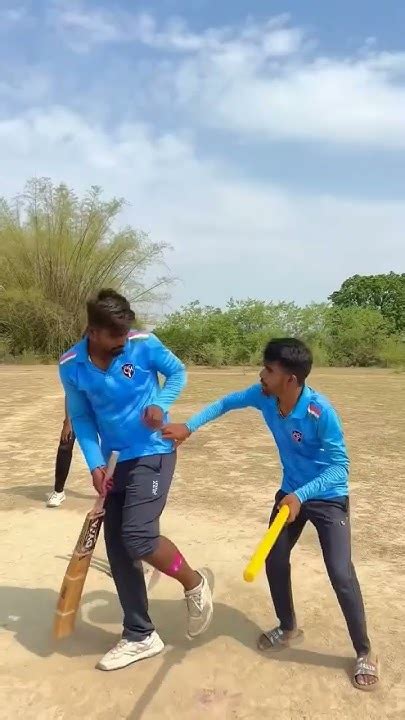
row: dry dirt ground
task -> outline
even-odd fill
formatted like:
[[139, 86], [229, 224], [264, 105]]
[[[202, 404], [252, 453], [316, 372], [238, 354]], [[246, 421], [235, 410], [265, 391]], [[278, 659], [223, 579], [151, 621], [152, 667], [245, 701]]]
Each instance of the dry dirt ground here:
[[[351, 687], [352, 650], [341, 615], [327, 580], [313, 528], [307, 527], [294, 555], [293, 576], [298, 616], [306, 631], [306, 643], [297, 650], [265, 658], [254, 648], [260, 628], [269, 628], [274, 621], [264, 576], [249, 585], [243, 582], [242, 570], [266, 525], [271, 499], [278, 485], [279, 472], [276, 452], [259, 416], [249, 410], [233, 414], [204, 429], [180, 448], [177, 474], [162, 526], [196, 565], [208, 565], [216, 575], [215, 619], [207, 635], [194, 645], [184, 639], [184, 609], [179, 586], [162, 576], [151, 594], [151, 613], [166, 643], [165, 654], [113, 674], [94, 670], [97, 659], [114, 643], [120, 631], [120, 613], [111, 579], [105, 573], [105, 552], [101, 537], [85, 588], [80, 619], [73, 638], [54, 644], [49, 631], [62, 576], [85, 514], [92, 501], [92, 492], [80, 453], [76, 449], [67, 489], [67, 502], [57, 511], [44, 508], [44, 497], [52, 482], [55, 452], [62, 418], [62, 396], [55, 367], [0, 367], [0, 584], [0, 718], [13, 719], [150, 720], [154, 718], [241, 720], [273, 717], [279, 720], [404, 720], [405, 710], [403, 607], [405, 589], [403, 501], [405, 466], [405, 376], [389, 372], [317, 370], [310, 382], [332, 398], [344, 420], [352, 461], [352, 503], [353, 551], [368, 613], [369, 632], [382, 660], [382, 688], [370, 696]], [[256, 374], [249, 370], [206, 371], [196, 370], [190, 372], [188, 389], [173, 413], [179, 420], [221, 394], [251, 383]]]

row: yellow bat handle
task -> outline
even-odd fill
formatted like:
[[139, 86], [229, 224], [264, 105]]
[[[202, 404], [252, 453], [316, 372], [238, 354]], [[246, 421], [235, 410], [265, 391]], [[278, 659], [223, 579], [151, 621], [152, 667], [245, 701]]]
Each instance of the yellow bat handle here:
[[253, 582], [266, 560], [266, 559], [275, 543], [287, 520], [289, 515], [289, 510], [288, 506], [283, 506], [280, 510], [267, 531], [258, 545], [256, 549], [244, 571], [244, 580], [247, 582]]

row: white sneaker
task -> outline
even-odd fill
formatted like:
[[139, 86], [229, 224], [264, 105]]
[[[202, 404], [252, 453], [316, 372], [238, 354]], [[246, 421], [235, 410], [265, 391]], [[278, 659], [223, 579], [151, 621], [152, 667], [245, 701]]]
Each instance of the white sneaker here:
[[157, 632], [155, 631], [143, 641], [138, 642], [121, 639], [116, 646], [106, 653], [96, 666], [99, 670], [109, 671], [123, 668], [135, 662], [151, 657], [160, 653], [164, 648], [164, 644]]
[[198, 571], [202, 578], [201, 584], [191, 591], [185, 591], [185, 597], [187, 605], [188, 615], [188, 629], [187, 634], [190, 639], [194, 638], [205, 632], [210, 624], [213, 616], [213, 603], [212, 592], [207, 575], [205, 570], [203, 571]]
[[66, 498], [64, 491], [60, 492], [53, 491], [49, 494], [48, 499], [46, 505], [51, 508], [55, 507], [59, 507]]

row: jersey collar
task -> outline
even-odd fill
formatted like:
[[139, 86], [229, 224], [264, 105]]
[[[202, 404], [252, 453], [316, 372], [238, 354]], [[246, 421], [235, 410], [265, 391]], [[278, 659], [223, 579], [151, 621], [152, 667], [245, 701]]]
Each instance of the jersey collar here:
[[[88, 348], [88, 340], [86, 335], [76, 345], [76, 362], [86, 363], [90, 360]], [[129, 339], [127, 338], [122, 354], [118, 357], [123, 357], [129, 346]]]
[[[84, 335], [81, 340], [77, 343], [75, 347], [76, 355], [76, 361], [79, 362], [85, 363], [89, 360], [88, 347], [88, 342], [87, 335]], [[130, 341], [132, 340], [149, 338], [149, 334], [145, 333], [141, 333], [143, 331], [131, 330], [128, 334], [122, 355], [123, 356], [130, 346]]]
[[88, 347], [87, 336], [85, 336], [79, 342], [76, 347], [77, 354], [76, 358], [76, 362], [86, 363], [88, 359]]
[[292, 418], [301, 419], [305, 417], [307, 413], [308, 407], [308, 403], [310, 399], [311, 395], [311, 389], [305, 384], [301, 394], [301, 395], [295, 406], [288, 417]]

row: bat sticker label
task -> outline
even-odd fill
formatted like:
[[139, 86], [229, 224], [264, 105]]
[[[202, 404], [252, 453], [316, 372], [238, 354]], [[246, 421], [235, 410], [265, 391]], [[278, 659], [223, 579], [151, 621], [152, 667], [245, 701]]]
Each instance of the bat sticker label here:
[[79, 554], [86, 554], [92, 551], [96, 544], [101, 526], [102, 518], [98, 517], [90, 520], [88, 526], [85, 531], [82, 539], [80, 543], [80, 547]]

